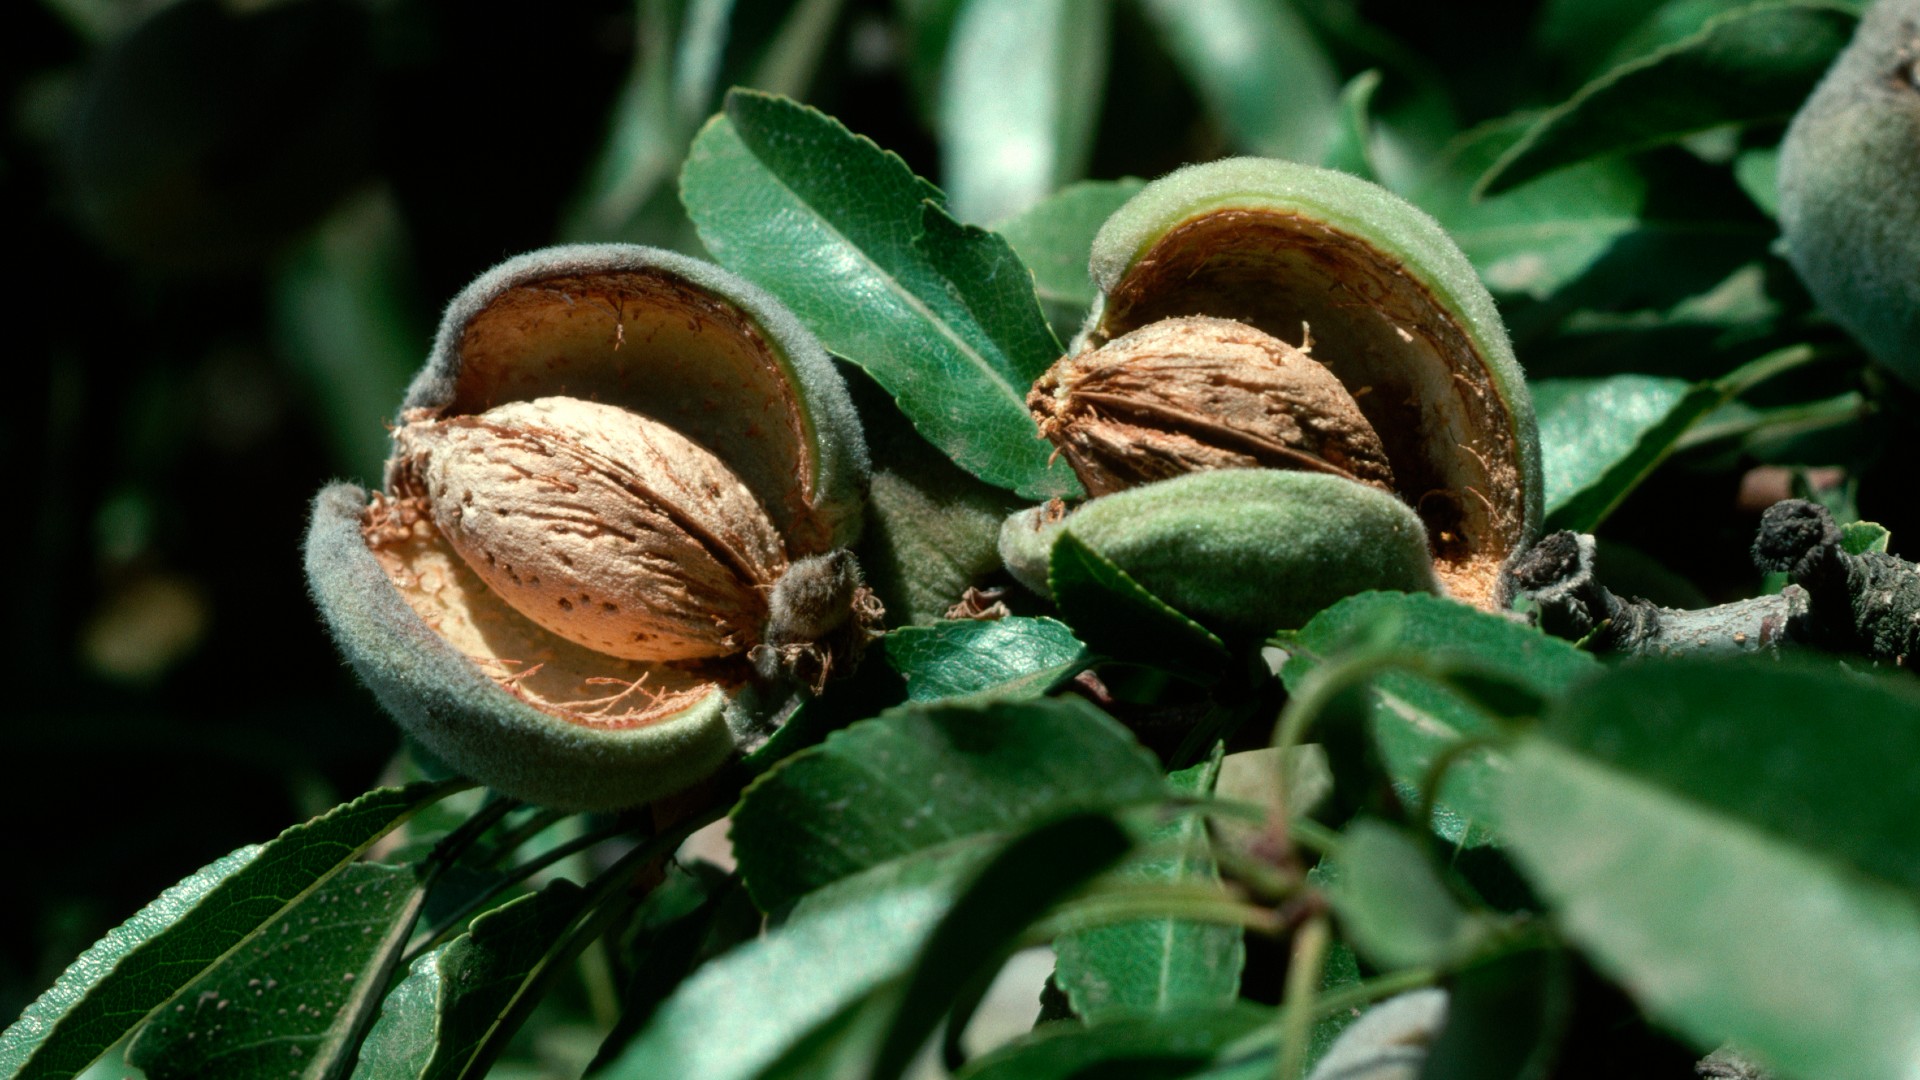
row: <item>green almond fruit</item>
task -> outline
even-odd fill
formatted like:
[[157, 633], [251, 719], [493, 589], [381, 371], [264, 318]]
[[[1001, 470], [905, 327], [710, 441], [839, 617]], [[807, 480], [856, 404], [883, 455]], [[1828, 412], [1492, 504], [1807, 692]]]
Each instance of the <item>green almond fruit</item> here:
[[1069, 533], [1118, 566], [1148, 591], [1212, 629], [1238, 637], [1259, 636], [1300, 625], [1340, 598], [1371, 589], [1440, 592], [1422, 521], [1405, 503], [1376, 488], [1329, 474], [1261, 469], [1235, 469], [1194, 473], [1102, 496], [1061, 517], [1044, 506], [1009, 517], [1000, 533], [1002, 558], [1020, 581], [1047, 596], [1050, 553], [1061, 534]]
[[572, 811], [637, 805], [695, 783], [721, 766], [785, 699], [768, 666], [827, 639], [862, 635], [877, 617], [844, 550], [859, 539], [868, 469], [866, 447], [845, 386], [822, 348], [775, 299], [726, 271], [680, 255], [622, 244], [551, 248], [512, 259], [474, 281], [449, 306], [431, 356], [402, 403], [384, 493], [336, 483], [317, 496], [305, 554], [312, 593], [340, 649], [406, 732], [454, 769], [518, 798]]
[[1781, 144], [1778, 168], [1779, 216], [1789, 260], [1820, 305], [1865, 345], [1876, 360], [1913, 388], [1920, 385], [1920, 231], [1920, 0], [1879, 0], [1867, 9], [1851, 41], [1795, 116]]
[[[1235, 159], [1187, 167], [1146, 186], [1107, 221], [1095, 239], [1090, 267], [1101, 294], [1070, 356], [1042, 379], [1029, 403], [1071, 462], [1112, 454], [1108, 478], [1180, 471], [1167, 465], [1311, 468], [1354, 488], [1383, 483], [1422, 523], [1434, 570], [1449, 596], [1488, 610], [1504, 606], [1500, 569], [1538, 534], [1543, 488], [1536, 422], [1527, 386], [1491, 297], [1458, 247], [1430, 217], [1383, 188], [1346, 174], [1282, 161]], [[1244, 383], [1206, 353], [1226, 319], [1275, 340], [1268, 346], [1235, 340], [1239, 351], [1323, 366], [1339, 384], [1322, 386], [1304, 371]], [[1112, 362], [1138, 366], [1140, 378], [1095, 377], [1109, 345], [1121, 353]], [[1076, 411], [1075, 386], [1102, 386], [1093, 408]], [[1357, 471], [1356, 454], [1372, 455], [1375, 436], [1386, 465]], [[1102, 417], [1111, 430], [1077, 431], [1072, 416]], [[1284, 537], [1265, 542], [1269, 558], [1286, 559]], [[1154, 327], [1178, 327], [1180, 341], [1158, 341]], [[1349, 531], [1346, 542], [1365, 547], [1373, 538]], [[1185, 365], [1191, 385], [1163, 374]], [[1371, 433], [1344, 419], [1356, 408]], [[1090, 491], [1111, 486], [1082, 474]], [[1157, 459], [1144, 465], [1135, 451], [1144, 448]]]

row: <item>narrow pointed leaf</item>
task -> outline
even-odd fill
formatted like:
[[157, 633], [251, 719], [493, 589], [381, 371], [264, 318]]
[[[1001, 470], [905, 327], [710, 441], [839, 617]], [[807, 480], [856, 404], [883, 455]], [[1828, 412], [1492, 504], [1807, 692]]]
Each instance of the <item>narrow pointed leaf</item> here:
[[1067, 813], [1142, 803], [1170, 794], [1154, 759], [1116, 722], [1080, 698], [1062, 698], [1013, 704], [909, 706], [838, 732], [819, 747], [796, 754], [749, 788], [733, 816], [734, 851], [751, 893], [764, 910], [773, 910], [828, 883], [909, 853], [974, 834], [1012, 832]]
[[1162, 32], [1166, 46], [1211, 111], [1239, 147], [1262, 155], [1318, 163], [1337, 122], [1339, 81], [1335, 67], [1305, 21], [1288, 0], [1144, 0], [1146, 11]]
[[0, 1075], [17, 1078], [68, 1076], [80, 1071], [200, 974], [260, 932], [261, 927], [299, 901], [415, 811], [468, 784], [458, 781], [422, 783], [373, 791], [303, 825], [292, 827], [266, 846], [240, 851], [188, 879], [91, 948], [0, 1037]]
[[897, 1080], [967, 983], [992, 975], [1014, 951], [1019, 933], [1065, 897], [1125, 855], [1134, 844], [1126, 829], [1108, 815], [1080, 813], [1046, 822], [1010, 841], [972, 880], [925, 942], [910, 972], [884, 1011], [884, 1038], [877, 1048], [869, 1075], [875, 1080]]
[[153, 1080], [246, 1080], [267, 1075], [318, 1078], [337, 1076], [379, 1004], [389, 974], [410, 933], [424, 895], [418, 873], [411, 867], [359, 863], [347, 866], [267, 924], [240, 947], [188, 985], [173, 1005], [162, 1009], [132, 1042], [127, 1058]]
[[945, 620], [928, 627], [904, 627], [888, 635], [884, 642], [888, 661], [906, 680], [909, 699], [917, 703], [950, 700], [1012, 700], [1038, 696], [1085, 665], [1089, 654], [1067, 626], [1053, 619], [1009, 616], [991, 620]]
[[1112, 657], [1144, 663], [1183, 673], [1202, 675], [1220, 670], [1228, 661], [1227, 649], [1218, 637], [1144, 588], [1111, 561], [1070, 532], [1063, 532], [1052, 546], [1048, 580], [1064, 620], [1093, 650]]
[[[1054, 462], [1023, 402], [1033, 379], [1057, 358], [1026, 272], [1004, 240], [983, 231], [958, 229], [936, 215], [944, 199], [936, 188], [912, 174], [902, 161], [817, 111], [783, 99], [739, 91], [729, 94], [725, 111], [700, 132], [682, 173], [682, 195], [704, 243], [718, 261], [762, 285], [792, 308], [829, 348], [867, 370], [928, 440], [981, 479], [1036, 499], [1079, 490], [1065, 462]], [[922, 203], [935, 203], [936, 235], [922, 230]], [[1019, 286], [1026, 290], [1024, 306], [1008, 302]]]
[[1532, 118], [1522, 115], [1486, 124], [1458, 138], [1412, 195], [1413, 200], [1439, 220], [1493, 292], [1545, 299], [1586, 272], [1623, 238], [1636, 234], [1673, 234], [1724, 228], [1719, 222], [1695, 222], [1680, 218], [1646, 219], [1649, 183], [1626, 159], [1591, 160], [1552, 172], [1494, 196], [1474, 198], [1471, 191], [1477, 178], [1527, 131]]
[[1348, 940], [1381, 971], [1415, 967], [1442, 967], [1465, 959], [1486, 937], [1487, 924], [1469, 914], [1443, 884], [1421, 843], [1396, 828], [1374, 819], [1360, 819], [1345, 830], [1336, 858], [1339, 870], [1332, 877], [1327, 891]]
[[1376, 68], [1357, 75], [1342, 88], [1339, 98], [1339, 120], [1321, 164], [1377, 183], [1379, 177], [1372, 156], [1373, 133], [1370, 113], [1372, 98], [1383, 78]]
[[1550, 379], [1533, 382], [1546, 484], [1546, 529], [1591, 532], [1660, 464], [1693, 425], [1726, 400], [1726, 391], [1713, 384], [1691, 384], [1682, 380], [1626, 373], [1601, 379]]
[[1577, 687], [1514, 754], [1504, 802], [1507, 839], [1523, 871], [1556, 911], [1557, 924], [1656, 1019], [1709, 1050], [1725, 1039], [1787, 1076], [1899, 1076], [1912, 1070], [1920, 1026], [1920, 851], [1910, 811], [1920, 798], [1920, 695], [1909, 683], [1867, 678], [1834, 668], [1678, 661], [1617, 668]]
[[[958, 1075], [959, 1080], [1066, 1080], [1094, 1076], [1187, 1076], [1207, 1065], [1232, 1043], [1274, 1023], [1273, 1010], [1244, 1002], [1209, 1008], [1192, 1007], [1168, 1010], [1115, 1013], [1105, 1022], [1090, 1026], [1071, 1023], [1052, 1024], [968, 1064]], [[1272, 1063], [1263, 1062], [1270, 1075]]]
[[354, 1080], [437, 1080], [481, 1075], [474, 1069], [480, 1050], [508, 1034], [495, 1028], [557, 938], [578, 914], [582, 890], [569, 881], [561, 880], [476, 918], [467, 932], [416, 961], [409, 975], [391, 994], [366, 1039]]
[[[1067, 934], [1057, 940], [1055, 982], [1067, 994], [1076, 1014], [1093, 1024], [1124, 1013], [1228, 1005], [1237, 998], [1246, 953], [1241, 927], [1158, 917], [1090, 928]], [[1219, 880], [1209, 843], [1207, 821], [1197, 813], [1185, 813], [1156, 829], [1145, 842], [1157, 854], [1132, 862], [1125, 873], [1128, 879], [1155, 883], [1210, 884]], [[1220, 766], [1210, 761], [1168, 777], [1175, 789], [1204, 795], [1212, 790]]]
[[1093, 238], [1107, 219], [1145, 185], [1137, 178], [1112, 181], [1086, 181], [1066, 187], [1018, 215], [995, 226], [1034, 275], [1039, 296], [1044, 302], [1083, 309], [1091, 305], [1099, 292], [1090, 275], [1089, 264]]
[[944, 65], [938, 128], [942, 151], [942, 173], [956, 216], [969, 222], [990, 223], [1026, 209], [1050, 192], [1083, 175], [1090, 154], [1104, 87], [1110, 0], [967, 0], [957, 15]]
[[1493, 195], [1554, 169], [1597, 156], [1650, 148], [1719, 126], [1785, 120], [1792, 115], [1848, 39], [1856, 18], [1844, 4], [1816, 2], [1775, 3], [1769, 0], [1744, 5], [1710, 19], [1695, 33], [1619, 65], [1588, 84], [1566, 102], [1546, 113], [1479, 179], [1479, 190]]
[[[1000, 847], [998, 838], [982, 836], [887, 863], [819, 890], [797, 905], [788, 919], [764, 937], [741, 946], [707, 964], [685, 981], [620, 1057], [597, 1076], [599, 1080], [649, 1080], [671, 1076], [699, 1077], [703, 1080], [743, 1080], [754, 1077], [867, 1002], [868, 996], [907, 972], [926, 939], [975, 874]], [[716, 1037], [715, 1022], [734, 1017], [723, 1037]]]
[[[1544, 697], [1555, 696], [1599, 666], [1594, 657], [1567, 642], [1496, 616], [1431, 596], [1376, 593], [1349, 598], [1324, 611], [1293, 637], [1295, 652], [1281, 673], [1286, 686], [1296, 690], [1311, 671], [1372, 628], [1385, 637], [1379, 642], [1434, 658], [1473, 666], [1485, 674], [1497, 674]], [[1417, 795], [1434, 763], [1462, 742], [1496, 736], [1501, 730], [1495, 717], [1455, 689], [1405, 671], [1388, 671], [1374, 678], [1368, 689], [1373, 736], [1389, 771], [1405, 795]], [[1456, 843], [1485, 843], [1499, 811], [1498, 790], [1506, 765], [1489, 749], [1465, 751], [1452, 764], [1441, 787], [1435, 825], [1442, 836]]]

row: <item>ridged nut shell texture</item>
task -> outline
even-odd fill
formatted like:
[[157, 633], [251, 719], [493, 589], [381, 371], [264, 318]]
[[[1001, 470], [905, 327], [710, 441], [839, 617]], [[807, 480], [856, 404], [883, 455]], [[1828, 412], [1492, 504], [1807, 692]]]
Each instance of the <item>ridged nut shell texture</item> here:
[[521, 614], [562, 638], [612, 656], [641, 660], [676, 660], [731, 656], [759, 643], [767, 612], [767, 594], [788, 564], [783, 543], [757, 499], [722, 461], [673, 429], [627, 410], [577, 399], [555, 397], [505, 404], [481, 414], [412, 423], [396, 434], [401, 472], [421, 489], [435, 526], [482, 580]]
[[1037, 381], [1027, 401], [1043, 433], [1059, 447], [1092, 497], [1188, 473], [1225, 468], [1269, 468], [1330, 473], [1391, 491], [1393, 474], [1380, 440], [1344, 385], [1305, 351], [1242, 323], [1219, 318], [1181, 317], [1153, 323], [1092, 350], [1063, 358]]
[[477, 279], [450, 303], [431, 355], [400, 405], [385, 492], [336, 483], [317, 496], [305, 553], [311, 592], [337, 644], [381, 703], [423, 748], [456, 770], [509, 795], [565, 810], [602, 810], [636, 805], [686, 787], [717, 770], [781, 703], [764, 699], [746, 653], [765, 631], [767, 596], [785, 568], [858, 541], [868, 475], [866, 447], [844, 383], [821, 347], [779, 302], [745, 281], [700, 260], [625, 244], [550, 248], [514, 258]]
[[[1273, 160], [1233, 159], [1188, 167], [1152, 182], [1111, 216], [1095, 238], [1089, 267], [1101, 294], [1073, 350], [1080, 357], [1165, 322], [1195, 317], [1231, 320], [1305, 351], [1340, 383], [1383, 449], [1392, 491], [1422, 521], [1436, 571], [1451, 596], [1489, 611], [1503, 606], [1501, 569], [1531, 542], [1540, 525], [1543, 489], [1536, 423], [1528, 390], [1493, 301], [1459, 249], [1432, 218], [1386, 190], [1344, 173]], [[1208, 454], [1229, 462], [1241, 449], [1215, 435]], [[1237, 402], [1222, 400], [1229, 413], [1249, 411]]]

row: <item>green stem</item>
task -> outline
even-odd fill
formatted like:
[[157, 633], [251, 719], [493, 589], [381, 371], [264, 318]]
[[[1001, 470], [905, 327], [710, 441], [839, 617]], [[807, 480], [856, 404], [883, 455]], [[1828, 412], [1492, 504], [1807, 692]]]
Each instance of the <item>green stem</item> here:
[[507, 831], [492, 844], [481, 861], [490, 864], [505, 859], [522, 845], [561, 820], [572, 815], [568, 813], [544, 808], [539, 808], [523, 822]]
[[475, 914], [491, 904], [507, 889], [536, 875], [563, 860], [626, 832], [625, 824], [616, 823], [575, 838], [515, 867], [480, 894], [464, 904], [434, 928], [428, 936], [407, 953], [404, 961], [409, 964], [419, 956], [440, 944]]
[[1240, 927], [1267, 935], [1277, 935], [1283, 927], [1273, 909], [1224, 896], [1219, 891], [1194, 888], [1129, 886], [1129, 892], [1091, 896], [1072, 903], [1036, 924], [1030, 936], [1036, 944], [1065, 934], [1102, 926], [1151, 919], [1174, 919]]
[[1275, 1074], [1276, 1080], [1298, 1080], [1304, 1070], [1312, 1026], [1316, 1018], [1316, 1004], [1331, 936], [1328, 916], [1321, 912], [1309, 919], [1295, 935], [1286, 981], [1285, 994], [1278, 1017], [1280, 1043]]
[[1758, 357], [1716, 380], [1715, 384], [1726, 398], [1737, 397], [1765, 382], [1817, 360], [1838, 354], [1840, 350], [1830, 347], [1822, 349], [1808, 344], [1797, 344], [1778, 349]]
[[445, 835], [435, 846], [424, 861], [426, 876], [425, 884], [430, 884], [463, 855], [491, 828], [508, 814], [522, 805], [520, 801], [490, 792], [485, 802], [465, 821]]
[[1430, 762], [1421, 782], [1417, 819], [1429, 835], [1436, 833], [1433, 818], [1439, 804], [1440, 790], [1453, 766], [1468, 754], [1478, 750], [1496, 748], [1502, 745], [1506, 740], [1485, 736], [1461, 738], [1449, 745]]
[[475, 1046], [473, 1053], [458, 1072], [463, 1076], [484, 1076], [511, 1038], [542, 999], [555, 978], [593, 941], [641, 901], [645, 894], [620, 895], [629, 885], [635, 870], [651, 861], [669, 856], [695, 831], [723, 817], [733, 800], [724, 798], [714, 806], [637, 845], [587, 884], [581, 907], [583, 913], [532, 968]]
[[1675, 444], [1675, 452], [1732, 438], [1748, 438], [1762, 434], [1781, 436], [1803, 433], [1853, 422], [1869, 411], [1864, 396], [1855, 390], [1826, 399], [1759, 411], [1751, 416], [1728, 419], [1711, 424], [1699, 424], [1688, 430]]
[[1421, 967], [1397, 971], [1332, 992], [1320, 999], [1316, 1009], [1316, 1019], [1327, 1019], [1347, 1010], [1362, 1007], [1378, 1000], [1411, 990], [1432, 985], [1439, 977], [1438, 969]]

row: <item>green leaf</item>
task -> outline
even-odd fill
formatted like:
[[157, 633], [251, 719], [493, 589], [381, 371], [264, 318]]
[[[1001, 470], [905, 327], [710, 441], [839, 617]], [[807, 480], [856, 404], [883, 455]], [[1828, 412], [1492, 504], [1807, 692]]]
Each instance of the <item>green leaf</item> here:
[[378, 480], [390, 450], [387, 425], [420, 359], [420, 346], [429, 337], [407, 302], [413, 290], [403, 271], [407, 263], [406, 229], [394, 200], [382, 191], [354, 199], [337, 210], [289, 255], [273, 284], [274, 340], [297, 367], [324, 419], [323, 430], [332, 442], [334, 467], [349, 476]]
[[1681, 236], [1710, 227], [1682, 218], [1644, 220], [1649, 186], [1640, 172], [1624, 159], [1594, 160], [1559, 170], [1492, 197], [1474, 198], [1472, 182], [1520, 137], [1529, 119], [1523, 116], [1485, 124], [1459, 138], [1411, 198], [1440, 221], [1492, 291], [1545, 299], [1586, 272], [1624, 238], [1639, 232]]
[[1340, 122], [1334, 131], [1332, 141], [1322, 161], [1323, 166], [1346, 172], [1370, 181], [1378, 181], [1379, 177], [1372, 158], [1372, 132], [1369, 112], [1372, 98], [1382, 79], [1381, 73], [1375, 68], [1353, 77], [1340, 92]]
[[1727, 398], [1721, 386], [1638, 374], [1625, 374], [1596, 379], [1549, 379], [1532, 382], [1546, 483], [1546, 530], [1593, 531], [1661, 463], [1688, 430]]
[[1788, 1076], [1900, 1076], [1912, 1071], [1920, 991], [1920, 855], [1911, 812], [1920, 797], [1920, 694], [1908, 683], [1869, 679], [1831, 668], [1721, 662], [1640, 664], [1614, 669], [1574, 689], [1514, 753], [1503, 813], [1510, 849], [1567, 934], [1655, 1018], [1708, 1049], [1726, 1039]]
[[1109, 0], [967, 0], [957, 15], [945, 61], [938, 120], [943, 176], [956, 216], [971, 222], [990, 223], [1027, 209], [1051, 191], [1084, 175], [1100, 110], [1105, 78]]
[[1441, 880], [1421, 842], [1384, 822], [1363, 818], [1351, 824], [1343, 833], [1327, 892], [1348, 940], [1379, 969], [1451, 966], [1470, 955], [1486, 938], [1487, 924], [1468, 913]]
[[1815, 2], [1777, 3], [1766, 0], [1743, 6], [1710, 19], [1694, 34], [1617, 66], [1580, 89], [1571, 99], [1544, 114], [1480, 179], [1477, 189], [1493, 195], [1554, 169], [1597, 156], [1647, 149], [1722, 125], [1784, 120], [1790, 117], [1849, 38], [1854, 21], [1852, 13], [1838, 4]]
[[1339, 117], [1337, 70], [1292, 4], [1267, 0], [1142, 0], [1147, 13], [1160, 30], [1163, 43], [1237, 147], [1262, 155], [1309, 162], [1320, 161]]
[[475, 918], [469, 930], [445, 946], [422, 956], [388, 998], [362, 1049], [354, 1080], [432, 1080], [481, 1076], [510, 1032], [498, 1026], [556, 940], [579, 912], [582, 890], [564, 878]]
[[1082, 699], [1065, 698], [1016, 703], [908, 706], [831, 735], [823, 745], [794, 755], [749, 788], [732, 816], [734, 852], [751, 894], [763, 910], [775, 911], [797, 897], [888, 860], [972, 834], [1013, 832], [1067, 813], [1137, 804], [1169, 795], [1155, 760], [1116, 722]]
[[893, 6], [906, 53], [903, 66], [914, 91], [925, 126], [931, 128], [935, 125], [943, 66], [947, 56], [954, 25], [962, 0], [894, 0]]
[[1005, 242], [988, 232], [959, 227], [944, 216], [940, 191], [911, 173], [901, 160], [815, 110], [778, 98], [735, 90], [727, 96], [726, 110], [699, 133], [682, 173], [682, 195], [703, 241], [716, 260], [762, 285], [788, 305], [834, 351], [862, 367], [894, 397], [917, 429], [961, 466], [984, 480], [1034, 498], [1076, 494], [1079, 488], [1065, 462], [1055, 462], [1023, 402], [1033, 380], [1057, 358], [1057, 347], [1032, 295], [1029, 276]]
[[0, 1037], [0, 1075], [19, 1079], [73, 1075], [80, 1071], [203, 972], [258, 935], [262, 927], [301, 900], [418, 809], [469, 785], [464, 781], [416, 784], [373, 791], [305, 824], [290, 828], [269, 844], [239, 851], [188, 878], [94, 945]]
[[375, 1011], [420, 909], [425, 892], [415, 868], [359, 863], [348, 865], [283, 912], [184, 988], [171, 1007], [160, 1010], [131, 1043], [127, 1058], [153, 1080], [196, 1078], [246, 1080], [271, 1074], [318, 1078], [338, 1075]]
[[[1294, 654], [1281, 672], [1286, 686], [1293, 691], [1321, 664], [1341, 655], [1357, 641], [1368, 640], [1367, 648], [1391, 648], [1428, 658], [1435, 665], [1471, 666], [1484, 675], [1498, 675], [1543, 697], [1553, 697], [1597, 667], [1598, 660], [1567, 642], [1457, 603], [1429, 596], [1374, 593], [1347, 598], [1319, 615], [1293, 637]], [[1404, 794], [1418, 794], [1435, 763], [1467, 741], [1494, 738], [1503, 732], [1495, 717], [1454, 688], [1403, 670], [1387, 670], [1373, 678], [1367, 691], [1372, 733], [1389, 772]], [[1503, 762], [1490, 749], [1480, 748], [1461, 753], [1452, 763], [1439, 790], [1435, 826], [1441, 837], [1458, 844], [1482, 844], [1489, 838], [1484, 827], [1497, 822], [1499, 786], [1504, 775]]]
[[[1228, 1005], [1237, 998], [1246, 953], [1241, 927], [1158, 917], [1094, 927], [1063, 935], [1053, 945], [1058, 959], [1054, 979], [1082, 1020], [1097, 1024], [1117, 1013]], [[1206, 819], [1197, 812], [1188, 812], [1158, 827], [1147, 839], [1149, 855], [1128, 865], [1125, 877], [1132, 882], [1216, 884], [1219, 879], [1209, 843]], [[1207, 762], [1168, 777], [1175, 789], [1204, 796], [1211, 791], [1219, 771], [1218, 762]]]
[[1569, 962], [1561, 949], [1529, 948], [1505, 953], [1460, 970], [1449, 979], [1446, 1022], [1430, 1047], [1420, 1080], [1485, 1080], [1549, 1077], [1574, 1005]]
[[885, 1039], [878, 1048], [870, 1075], [877, 1080], [898, 1078], [922, 1044], [932, 1034], [965, 984], [990, 977], [1014, 951], [1018, 934], [1066, 896], [1125, 855], [1134, 845], [1127, 831], [1111, 817], [1099, 814], [1078, 814], [1041, 824], [1007, 844], [978, 874], [928, 938], [884, 1022]]
[[1056, 361], [1063, 349], [1039, 309], [1033, 279], [1009, 244], [997, 234], [975, 226], [962, 225], [933, 202], [922, 202], [920, 209], [921, 232], [912, 245], [947, 282], [951, 296], [963, 306], [966, 314], [1010, 359], [1021, 361], [1010, 369], [1029, 384]]
[[929, 627], [904, 627], [889, 634], [883, 642], [889, 663], [906, 679], [909, 698], [912, 702], [1011, 700], [1037, 697], [1087, 665], [1087, 650], [1065, 625], [1053, 619], [1008, 616], [990, 620], [946, 620]]
[[1777, 178], [1779, 153], [1777, 146], [1743, 151], [1734, 160], [1733, 173], [1740, 187], [1759, 208], [1770, 217], [1778, 217], [1778, 191]]
[[1273, 1023], [1273, 1010], [1244, 1001], [1209, 1008], [1191, 1007], [1149, 1011], [1116, 1012], [1105, 1021], [1091, 1026], [1067, 1022], [1052, 1024], [972, 1062], [957, 1075], [958, 1080], [1071, 1080], [1098, 1076], [1129, 1077], [1181, 1076], [1212, 1063], [1216, 1056], [1233, 1043]]
[[[910, 968], [924, 942], [982, 866], [1002, 845], [998, 837], [979, 836], [887, 863], [823, 888], [804, 899], [777, 929], [704, 965], [681, 985], [624, 1053], [599, 1076], [605, 1080], [644, 1080], [678, 1075], [713, 1080], [754, 1077], [812, 1036], [822, 1033]], [[740, 1018], [717, 1038], [715, 1023], [726, 1018]]]
[[1887, 528], [1874, 522], [1854, 521], [1840, 526], [1842, 547], [1850, 554], [1858, 555], [1870, 552], [1888, 552], [1891, 533]]
[[1145, 185], [1138, 178], [1109, 181], [1087, 181], [1067, 186], [1019, 215], [998, 224], [997, 228], [1034, 275], [1041, 300], [1084, 310], [1092, 304], [1099, 293], [1090, 276], [1089, 263], [1093, 238], [1106, 219]]
[[[1330, 943], [1325, 960], [1317, 999], [1324, 999], [1336, 991], [1347, 991], [1359, 986], [1362, 982], [1358, 959], [1352, 948], [1340, 940], [1335, 940]], [[1328, 1015], [1316, 1022], [1311, 1029], [1304, 1063], [1310, 1071], [1345, 1030], [1362, 1015], [1362, 1008], [1355, 1006]], [[1324, 880], [1319, 871], [1328, 864], [1324, 863], [1310, 872], [1310, 878], [1319, 877]]]
[[1064, 621], [1095, 651], [1119, 659], [1135, 661], [1172, 671], [1205, 676], [1226, 666], [1228, 652], [1219, 638], [1145, 589], [1112, 562], [1070, 532], [1064, 532], [1054, 541], [1049, 562], [1049, 583]]
[[[0, 1035], [0, 1068], [9, 1077], [40, 1075], [73, 1075], [85, 1067], [87, 1061], [77, 1061], [78, 1052], [68, 1054], [62, 1064], [31, 1073], [23, 1067], [62, 1016], [80, 1004], [126, 954], [169, 929], [224, 881], [250, 864], [265, 849], [260, 845], [249, 845], [229, 854], [174, 885], [82, 954], [47, 992], [26, 1009], [20, 1018]], [[96, 1054], [117, 1040], [117, 1036], [100, 1046]], [[131, 1028], [137, 1020], [128, 1022], [123, 1030]]]
[[658, 1008], [700, 963], [761, 935], [765, 918], [752, 904], [738, 878], [710, 863], [669, 864], [666, 880], [649, 894], [637, 913], [631, 942], [619, 945], [620, 966], [631, 973], [621, 995], [619, 1016], [585, 1072], [592, 1076], [606, 1063], [617, 1058], [637, 1033], [644, 1029]]
[[634, 61], [626, 82], [612, 108], [610, 130], [562, 231], [580, 241], [645, 240], [649, 215], [669, 185], [692, 136], [711, 103], [734, 0], [643, 0], [635, 5]]

